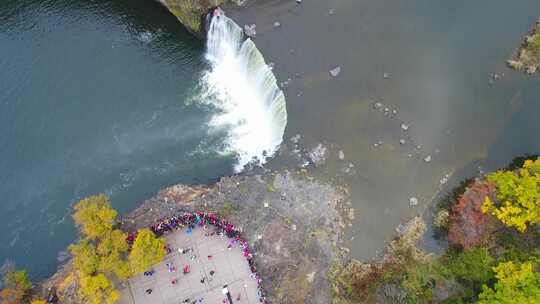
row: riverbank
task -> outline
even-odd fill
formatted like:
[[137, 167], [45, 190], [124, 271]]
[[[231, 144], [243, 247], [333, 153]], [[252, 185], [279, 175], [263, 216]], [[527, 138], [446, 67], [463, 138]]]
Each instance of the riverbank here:
[[[540, 161], [535, 157], [517, 159], [510, 167], [465, 181], [436, 204], [436, 214], [433, 219], [434, 235], [447, 249], [436, 255], [422, 249], [418, 243], [426, 232], [426, 224], [418, 217], [397, 228], [397, 237], [388, 244], [382, 257], [369, 263], [353, 260], [344, 267], [334, 270], [335, 285], [342, 292], [336, 296], [343, 299], [341, 303], [476, 303], [486, 304], [495, 302], [512, 303], [536, 302], [540, 299], [538, 251], [540, 247], [540, 219], [538, 212], [540, 204], [536, 198], [540, 189]], [[520, 276], [518, 281], [512, 280]]]
[[534, 74], [540, 72], [540, 21], [537, 21], [535, 26], [533, 30], [525, 38], [515, 57], [507, 61], [508, 65], [512, 68], [525, 71], [528, 74]]

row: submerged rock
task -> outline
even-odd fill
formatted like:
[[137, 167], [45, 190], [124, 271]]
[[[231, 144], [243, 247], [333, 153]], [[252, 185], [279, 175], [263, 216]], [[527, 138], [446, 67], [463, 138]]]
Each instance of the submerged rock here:
[[408, 124], [402, 123], [401, 125], [401, 129], [404, 131], [407, 131], [408, 130], [410, 126]]
[[409, 200], [409, 204], [410, 206], [414, 206], [418, 205], [418, 201], [419, 202], [417, 198], [415, 197], [411, 197]]
[[294, 135], [293, 138], [292, 136], [290, 140], [291, 142], [296, 144], [300, 142], [298, 141], [300, 141], [302, 136], [299, 134]]
[[276, 28], [281, 26], [281, 23], [277, 21], [275, 23], [274, 21], [274, 25], [273, 23], [274, 27], [276, 27]]
[[338, 158], [341, 160], [343, 160], [345, 157], [344, 153], [341, 149], [338, 153]]

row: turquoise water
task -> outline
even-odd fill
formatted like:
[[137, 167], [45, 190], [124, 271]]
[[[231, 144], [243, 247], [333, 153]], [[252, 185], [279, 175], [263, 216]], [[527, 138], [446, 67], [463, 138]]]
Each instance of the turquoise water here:
[[34, 278], [45, 277], [57, 267], [57, 254], [75, 238], [75, 230], [70, 216], [73, 203], [89, 194], [105, 192], [111, 196], [114, 207], [121, 212], [130, 210], [165, 186], [176, 183], [205, 183], [232, 172], [235, 160], [216, 152], [222, 150], [224, 132], [210, 131], [207, 126], [215, 109], [193, 102], [192, 98], [202, 71], [207, 67], [204, 57], [204, 45], [190, 36], [169, 13], [158, 4], [148, 0], [112, 1], [60, 1], [8, 0], [0, 4], [0, 228], [0, 260], [11, 259], [20, 267], [28, 269]]

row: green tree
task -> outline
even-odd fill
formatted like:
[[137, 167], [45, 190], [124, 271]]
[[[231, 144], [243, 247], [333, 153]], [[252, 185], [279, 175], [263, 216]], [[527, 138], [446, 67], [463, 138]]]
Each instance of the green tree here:
[[96, 239], [112, 231], [114, 222], [117, 216], [117, 212], [110, 205], [109, 198], [103, 194], [91, 196], [80, 201], [74, 206], [75, 212], [73, 216], [76, 224], [80, 227], [83, 234], [90, 239]]
[[115, 289], [112, 283], [104, 274], [99, 274], [94, 276], [89, 276], [83, 275], [80, 279], [80, 287], [79, 291], [82, 297], [87, 300], [91, 304], [112, 304], [118, 301], [120, 297], [120, 293]]
[[148, 229], [140, 229], [133, 244], [129, 257], [129, 262], [131, 269], [134, 273], [138, 273], [146, 271], [153, 265], [162, 261], [166, 254], [165, 245], [165, 238], [156, 238], [153, 232]]
[[483, 290], [479, 296], [478, 304], [511, 304], [515, 303], [524, 304], [535, 304], [540, 303], [540, 273], [536, 262], [515, 263], [510, 261], [498, 264], [494, 269], [497, 281], [492, 289], [484, 284]]
[[469, 285], [476, 285], [476, 287], [480, 287], [494, 277], [494, 274], [492, 268], [495, 262], [485, 247], [476, 247], [470, 250], [464, 251], [451, 255], [447, 263], [449, 271], [457, 278], [461, 281], [465, 282]]
[[73, 258], [73, 262], [76, 269], [85, 275], [93, 275], [98, 271], [100, 263], [100, 258], [97, 253], [94, 245], [87, 240], [82, 240], [77, 244], [73, 244], [69, 246], [69, 250]]
[[487, 197], [482, 207], [483, 212], [492, 214], [509, 227], [513, 227], [524, 233], [529, 225], [540, 223], [540, 158], [535, 161], [529, 160], [525, 161], [523, 167], [516, 173], [509, 171], [498, 171], [487, 176], [488, 181], [493, 182], [497, 185], [497, 199], [500, 203], [494, 203]]

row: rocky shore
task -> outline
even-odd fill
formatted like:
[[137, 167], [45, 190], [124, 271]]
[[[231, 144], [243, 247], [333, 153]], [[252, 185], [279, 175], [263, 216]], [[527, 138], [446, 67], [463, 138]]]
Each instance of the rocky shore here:
[[515, 57], [507, 61], [508, 65], [512, 68], [525, 71], [528, 74], [534, 74], [540, 72], [540, 21], [537, 21], [535, 26], [529, 35], [526, 36], [522, 44]]

